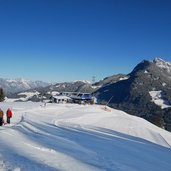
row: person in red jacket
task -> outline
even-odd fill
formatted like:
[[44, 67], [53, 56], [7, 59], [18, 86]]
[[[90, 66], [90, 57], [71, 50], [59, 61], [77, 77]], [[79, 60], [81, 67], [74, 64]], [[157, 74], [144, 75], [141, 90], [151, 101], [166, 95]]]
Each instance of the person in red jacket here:
[[9, 124], [10, 124], [10, 120], [12, 117], [12, 112], [10, 108], [8, 108], [6, 112], [7, 122]]

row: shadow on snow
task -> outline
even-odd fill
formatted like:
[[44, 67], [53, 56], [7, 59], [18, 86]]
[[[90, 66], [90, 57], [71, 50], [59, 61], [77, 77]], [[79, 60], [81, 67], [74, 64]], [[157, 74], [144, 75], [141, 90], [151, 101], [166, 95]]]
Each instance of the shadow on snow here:
[[122, 170], [135, 170], [142, 171], [146, 170], [155, 171], [170, 171], [171, 163], [171, 151], [170, 149], [153, 143], [146, 140], [125, 134], [115, 131], [102, 128], [90, 127], [86, 127], [82, 128], [76, 125], [64, 125], [58, 126], [50, 124], [40, 124], [29, 121], [23, 121], [23, 123], [26, 122], [31, 125], [31, 128], [23, 125], [22, 127], [16, 126], [15, 128], [24, 134], [33, 141], [34, 141], [47, 148], [60, 152], [76, 159], [80, 161], [89, 165], [94, 166], [100, 169], [104, 169], [109, 171]]

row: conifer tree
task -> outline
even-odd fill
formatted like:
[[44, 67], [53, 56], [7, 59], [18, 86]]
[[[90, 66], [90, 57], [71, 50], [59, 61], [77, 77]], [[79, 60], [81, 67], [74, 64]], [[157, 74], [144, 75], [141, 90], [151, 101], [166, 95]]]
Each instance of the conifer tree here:
[[5, 97], [4, 93], [2, 88], [0, 88], [0, 102], [3, 101], [4, 101]]

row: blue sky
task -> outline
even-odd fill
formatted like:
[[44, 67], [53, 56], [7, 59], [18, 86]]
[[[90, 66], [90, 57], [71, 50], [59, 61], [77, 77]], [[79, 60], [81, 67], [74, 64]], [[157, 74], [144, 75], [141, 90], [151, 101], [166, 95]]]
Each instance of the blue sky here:
[[94, 75], [97, 81], [111, 75], [119, 73], [128, 73], [134, 68], [136, 64], [140, 62], [144, 59], [151, 60], [156, 57], [160, 57], [167, 61], [171, 61], [171, 0], [0, 0], [0, 58], [1, 62], [0, 73], [0, 77], [7, 78], [16, 78], [20, 77], [28, 79], [58, 82], [80, 80], [91, 80]]

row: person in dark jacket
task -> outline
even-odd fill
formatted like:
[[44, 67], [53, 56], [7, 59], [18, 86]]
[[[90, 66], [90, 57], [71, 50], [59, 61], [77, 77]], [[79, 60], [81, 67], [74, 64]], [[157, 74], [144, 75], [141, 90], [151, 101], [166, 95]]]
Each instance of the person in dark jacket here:
[[9, 124], [10, 124], [10, 120], [12, 117], [12, 112], [10, 108], [8, 108], [6, 112], [7, 122]]
[[2, 109], [0, 109], [0, 126], [4, 125], [3, 124], [3, 119], [4, 111], [3, 113]]

